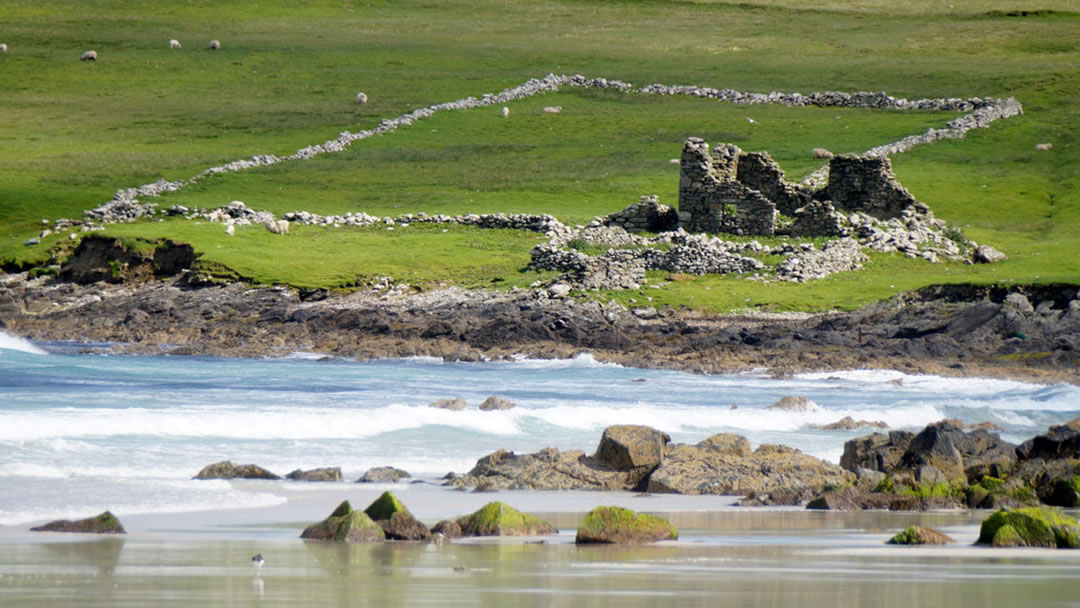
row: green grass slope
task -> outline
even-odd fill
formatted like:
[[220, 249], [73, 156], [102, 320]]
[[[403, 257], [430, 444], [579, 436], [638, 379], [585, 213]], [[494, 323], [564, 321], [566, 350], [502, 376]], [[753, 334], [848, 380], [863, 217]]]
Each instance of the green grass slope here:
[[[896, 176], [940, 217], [1011, 255], [1005, 263], [984, 267], [927, 263], [876, 255], [864, 270], [802, 285], [762, 285], [731, 277], [702, 277], [645, 291], [654, 301], [717, 310], [748, 307], [795, 309], [845, 308], [933, 282], [1080, 282], [1080, 160], [1074, 126], [1080, 119], [1080, 17], [1066, 1], [1048, 0], [1033, 11], [1027, 2], [999, 0], [893, 3], [876, 0], [839, 1], [765, 0], [741, 4], [657, 1], [406, 1], [354, 3], [346, 0], [182, 1], [89, 0], [81, 3], [11, 0], [0, 13], [0, 40], [10, 47], [0, 60], [0, 260], [27, 265], [45, 260], [56, 236], [32, 248], [22, 244], [48, 219], [74, 216], [109, 199], [117, 188], [192, 176], [208, 167], [257, 154], [283, 154], [430, 104], [499, 90], [550, 72], [755, 91], [882, 90], [901, 97], [1017, 96], [1026, 115], [894, 157]], [[678, 170], [670, 164], [688, 134], [770, 152], [795, 179], [814, 169], [811, 147], [853, 152], [946, 122], [951, 114], [728, 105], [701, 100], [568, 89], [512, 103], [509, 120], [492, 108], [442, 113], [390, 134], [355, 143], [346, 153], [213, 178], [158, 200], [208, 208], [237, 200], [272, 211], [399, 213], [548, 212], [569, 223], [623, 208], [647, 193], [674, 205]], [[539, 275], [522, 271], [537, 236], [412, 227], [402, 230], [296, 228], [285, 238], [250, 228], [228, 239], [218, 226], [172, 221], [110, 227], [116, 235], [166, 236], [190, 242], [207, 258], [258, 280], [306, 286], [348, 286], [384, 274], [420, 283], [527, 284]], [[98, 62], [78, 62], [79, 53], [92, 48], [99, 52]], [[563, 115], [543, 115], [544, 105], [563, 105]], [[222, 51], [205, 50], [209, 39], [222, 40]], [[371, 97], [365, 106], [353, 102], [360, 89]], [[1053, 142], [1053, 151], [1035, 152], [1035, 143]], [[183, 49], [169, 50], [170, 37], [182, 41]]]

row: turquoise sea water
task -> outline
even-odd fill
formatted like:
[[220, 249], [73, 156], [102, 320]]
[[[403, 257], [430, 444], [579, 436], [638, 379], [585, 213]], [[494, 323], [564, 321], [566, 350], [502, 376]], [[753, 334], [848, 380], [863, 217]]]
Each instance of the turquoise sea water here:
[[[481, 457], [501, 447], [525, 454], [548, 446], [593, 451], [604, 427], [613, 424], [645, 424], [667, 431], [676, 442], [696, 442], [718, 431], [745, 434], [753, 443], [783, 443], [836, 463], [845, 441], [871, 431], [820, 431], [807, 427], [848, 417], [884, 421], [894, 428], [916, 429], [947, 416], [973, 422], [988, 420], [1004, 427], [1003, 438], [1018, 442], [1080, 415], [1080, 389], [1070, 385], [1043, 386], [1002, 380], [941, 378], [880, 371], [809, 374], [781, 380], [755, 374], [702, 376], [670, 371], [628, 369], [591, 360], [448, 363], [427, 358], [363, 363], [300, 356], [269, 361], [160, 356], [144, 357], [85, 354], [85, 345], [33, 344], [2, 335], [0, 345], [0, 527], [110, 510], [120, 516], [280, 505], [281, 494], [240, 491], [225, 481], [195, 482], [190, 478], [206, 464], [228, 459], [238, 463], [257, 463], [282, 475], [296, 469], [339, 465], [351, 482], [372, 466], [392, 465], [432, 481], [450, 471], [464, 473]], [[814, 404], [811, 412], [793, 412], [764, 409], [785, 395], [806, 395]], [[476, 408], [490, 394], [516, 402], [514, 410], [486, 412]], [[465, 398], [470, 409], [450, 411], [427, 407], [435, 399]]]

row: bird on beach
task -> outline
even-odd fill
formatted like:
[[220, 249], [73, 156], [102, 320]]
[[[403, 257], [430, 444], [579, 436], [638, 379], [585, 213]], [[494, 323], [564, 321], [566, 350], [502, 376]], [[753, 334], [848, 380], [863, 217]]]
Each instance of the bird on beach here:
[[265, 558], [261, 554], [257, 554], [251, 558], [252, 563], [255, 569], [257, 570], [261, 569], [265, 562]]

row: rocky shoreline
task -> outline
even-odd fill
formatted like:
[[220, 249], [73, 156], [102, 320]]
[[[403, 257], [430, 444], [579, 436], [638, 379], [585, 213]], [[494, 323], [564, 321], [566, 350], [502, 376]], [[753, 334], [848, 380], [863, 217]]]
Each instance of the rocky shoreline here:
[[632, 308], [584, 299], [554, 288], [492, 291], [453, 288], [424, 292], [390, 283], [351, 293], [304, 292], [278, 287], [254, 287], [243, 283], [203, 286], [185, 272], [155, 279], [141, 275], [135, 262], [126, 267], [128, 282], [108, 283], [89, 273], [73, 277], [0, 275], [0, 329], [31, 340], [106, 344], [115, 353], [270, 357], [308, 351], [332, 357], [364, 360], [408, 356], [434, 356], [450, 361], [479, 361], [518, 358], [568, 358], [587, 352], [599, 360], [633, 367], [678, 369], [698, 373], [766, 372], [779, 377], [801, 372], [875, 368], [953, 376], [1005, 377], [1044, 383], [1080, 383], [1080, 294], [1077, 285], [985, 286], [956, 285], [931, 287], [847, 312], [713, 315], [691, 310]]

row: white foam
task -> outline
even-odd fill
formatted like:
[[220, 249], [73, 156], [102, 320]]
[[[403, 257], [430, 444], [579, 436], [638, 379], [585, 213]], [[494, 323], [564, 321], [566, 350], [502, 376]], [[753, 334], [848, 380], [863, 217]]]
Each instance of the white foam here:
[[47, 352], [33, 344], [29, 341], [23, 338], [11, 335], [4, 332], [0, 332], [0, 349], [7, 350], [11, 350], [33, 354], [45, 355]]
[[[573, 357], [565, 359], [532, 359], [519, 356], [515, 356], [513, 362], [506, 364], [518, 368], [541, 369], [549, 369], [553, 370], [564, 369], [620, 368], [623, 366], [615, 363], [601, 362], [596, 360], [592, 353], [580, 353]], [[499, 365], [498, 362], [492, 365]]]

